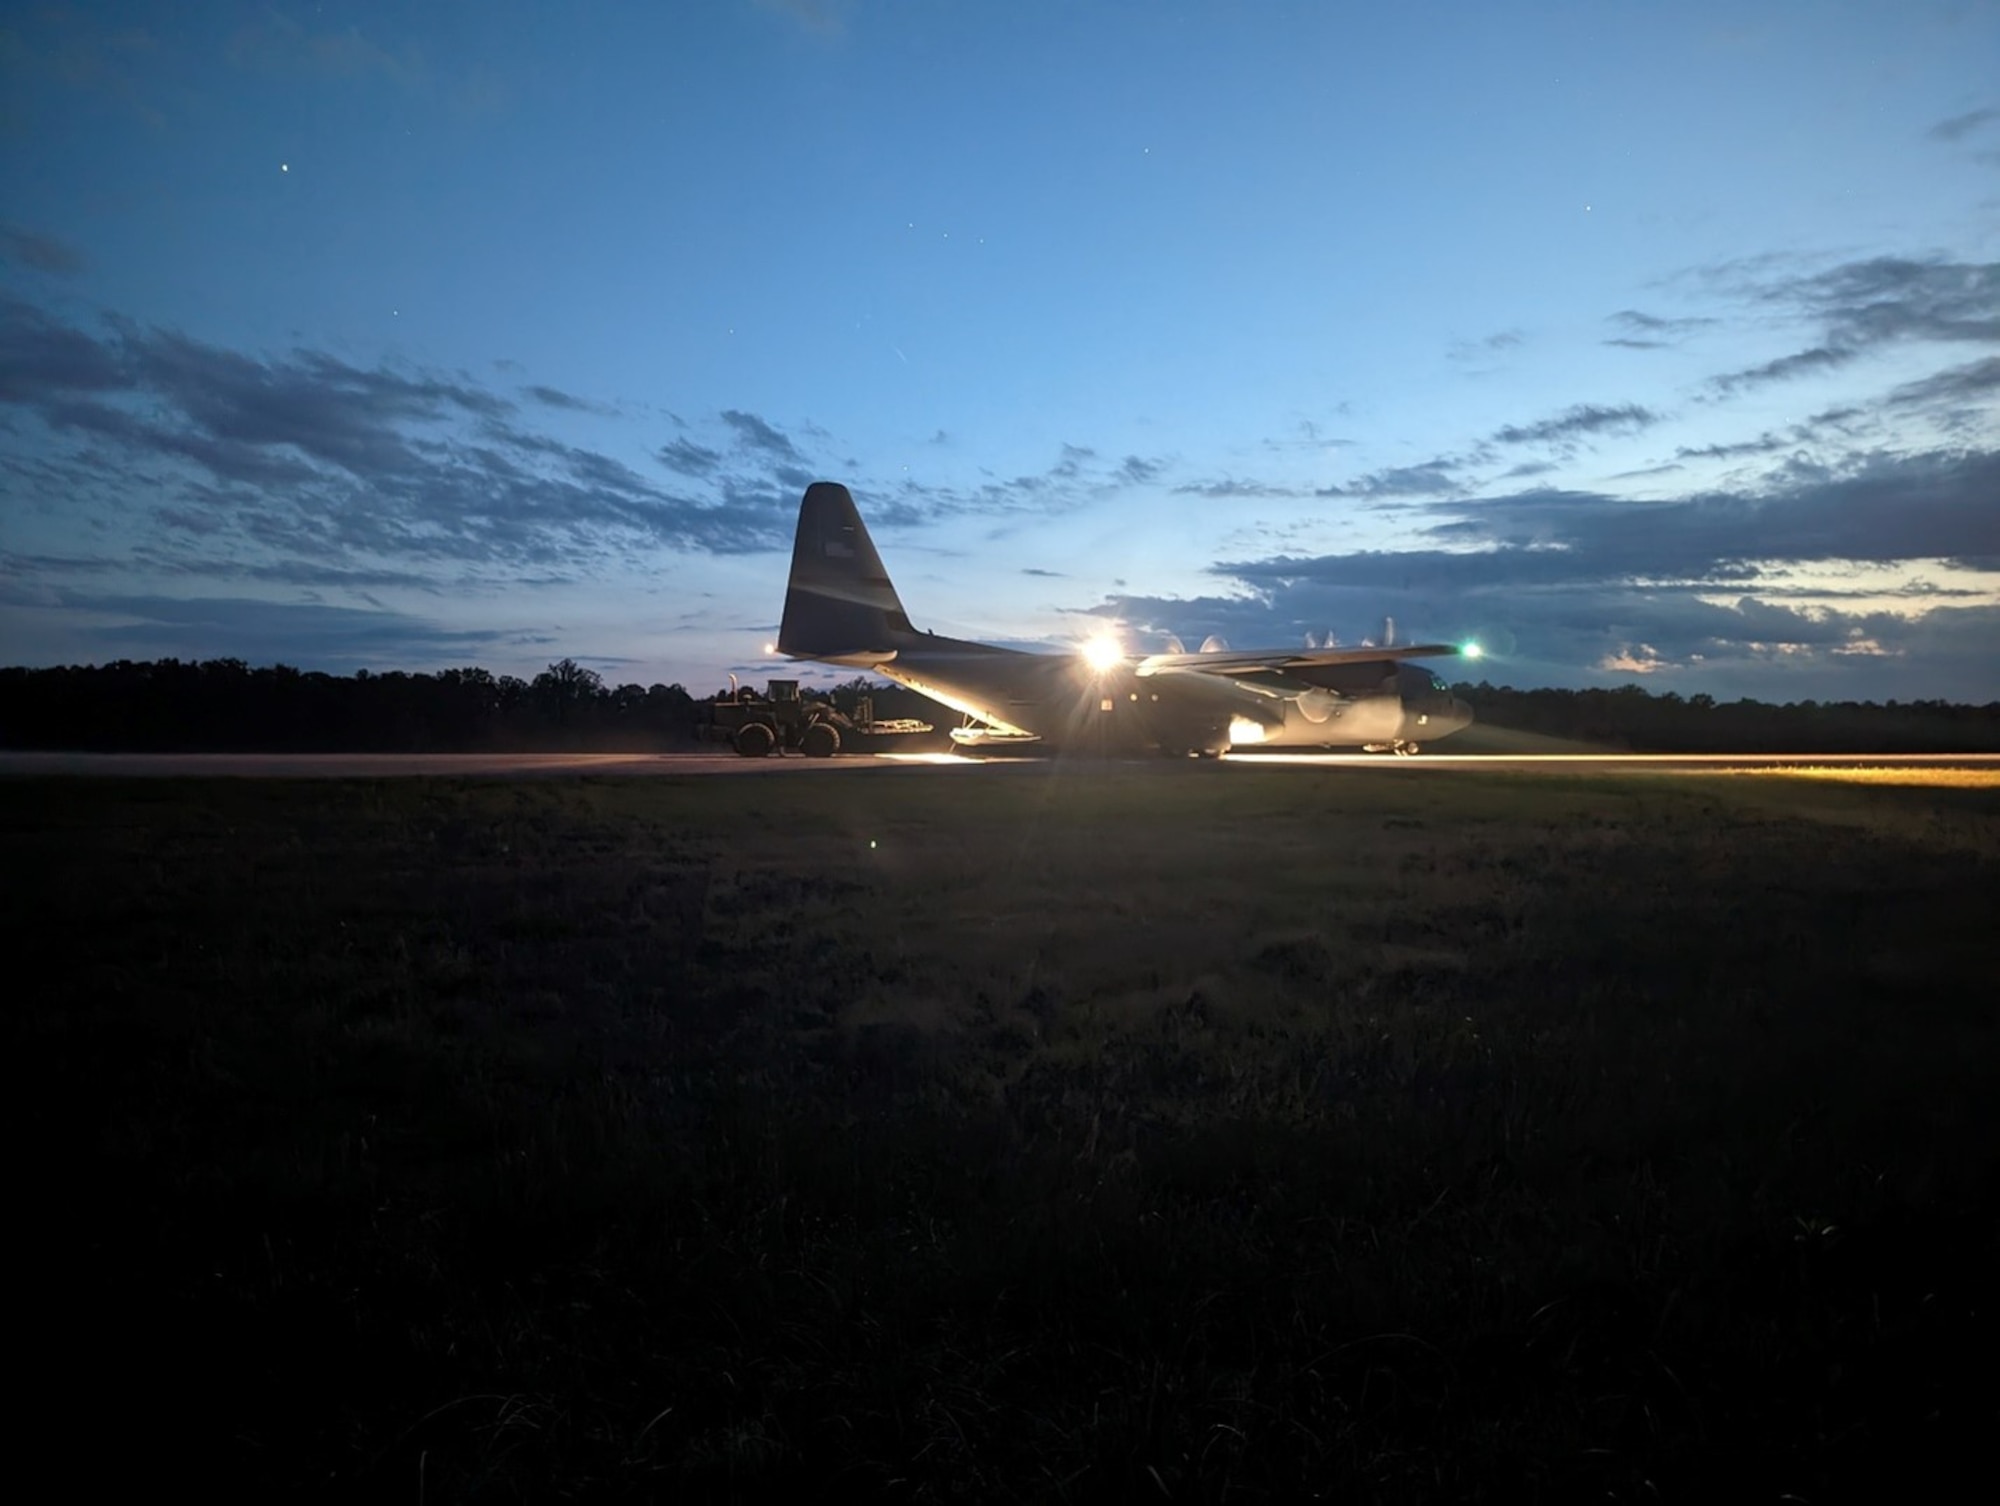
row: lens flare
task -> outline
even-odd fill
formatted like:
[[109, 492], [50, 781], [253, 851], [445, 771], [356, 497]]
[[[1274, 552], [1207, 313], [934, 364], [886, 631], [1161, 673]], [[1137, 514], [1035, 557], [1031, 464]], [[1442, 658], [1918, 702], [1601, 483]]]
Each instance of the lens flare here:
[[1116, 638], [1106, 635], [1087, 640], [1079, 650], [1082, 656], [1091, 669], [1101, 674], [1122, 662], [1124, 656], [1122, 648]]

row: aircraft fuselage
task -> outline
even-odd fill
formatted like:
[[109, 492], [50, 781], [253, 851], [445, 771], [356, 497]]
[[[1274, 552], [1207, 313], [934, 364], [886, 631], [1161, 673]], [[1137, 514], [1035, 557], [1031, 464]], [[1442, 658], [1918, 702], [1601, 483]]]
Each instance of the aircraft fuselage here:
[[777, 649], [788, 656], [872, 671], [963, 713], [968, 725], [953, 734], [961, 745], [1041, 745], [1058, 751], [1220, 753], [1234, 746], [1393, 748], [1400, 752], [1468, 725], [1472, 715], [1433, 674], [1410, 660], [1456, 651], [1444, 645], [1232, 652], [1225, 649], [1127, 656], [1117, 652], [1035, 653], [941, 636], [913, 628], [847, 488], [823, 481], [809, 486], [802, 502]]
[[920, 634], [919, 641], [866, 667], [999, 731], [991, 745], [1033, 740], [1063, 751], [1211, 753], [1234, 747], [1310, 748], [1412, 746], [1459, 730], [1472, 721], [1471, 711], [1425, 669], [1388, 662], [1271, 675], [1228, 678], [1193, 674], [1144, 674], [1140, 658], [1097, 668], [1077, 654], [1030, 653]]

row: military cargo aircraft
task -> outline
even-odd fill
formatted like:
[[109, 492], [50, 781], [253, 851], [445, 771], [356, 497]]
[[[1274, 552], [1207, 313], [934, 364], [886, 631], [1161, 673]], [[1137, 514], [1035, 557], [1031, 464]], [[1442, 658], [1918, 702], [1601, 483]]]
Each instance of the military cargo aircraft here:
[[966, 721], [950, 735], [966, 751], [1004, 749], [1213, 756], [1248, 746], [1295, 748], [1357, 747], [1406, 755], [1471, 723], [1471, 710], [1431, 671], [1406, 661], [1461, 653], [1449, 645], [1309, 647], [1302, 650], [1232, 651], [1212, 639], [1201, 651], [1130, 654], [1109, 633], [1074, 652], [1033, 652], [945, 637], [913, 627], [846, 486], [817, 481], [804, 492], [777, 650], [789, 657], [860, 669], [900, 683], [963, 714]]

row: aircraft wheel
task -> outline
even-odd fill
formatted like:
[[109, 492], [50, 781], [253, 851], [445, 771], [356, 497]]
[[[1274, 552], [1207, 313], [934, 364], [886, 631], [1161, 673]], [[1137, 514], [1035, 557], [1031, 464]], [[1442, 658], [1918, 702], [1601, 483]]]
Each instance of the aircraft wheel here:
[[771, 728], [764, 723], [752, 722], [744, 725], [735, 733], [734, 744], [739, 755], [748, 758], [761, 758], [767, 756], [775, 745], [775, 737]]
[[1407, 756], [1416, 756], [1420, 751], [1420, 746], [1416, 743], [1408, 743], [1404, 750]]
[[819, 722], [808, 726], [802, 734], [800, 744], [802, 752], [807, 756], [817, 758], [831, 757], [838, 752], [840, 745], [838, 730], [827, 723]]

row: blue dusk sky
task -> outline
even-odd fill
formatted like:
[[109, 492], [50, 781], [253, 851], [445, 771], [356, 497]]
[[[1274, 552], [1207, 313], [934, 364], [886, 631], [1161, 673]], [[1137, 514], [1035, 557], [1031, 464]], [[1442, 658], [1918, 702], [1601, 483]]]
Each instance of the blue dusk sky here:
[[681, 4], [23, 4], [0, 30], [0, 663], [229, 656], [339, 671], [479, 665], [525, 675], [569, 655], [616, 683], [678, 681], [697, 691], [768, 670], [799, 495], [816, 478], [851, 486], [918, 626], [1016, 644], [1064, 645], [1114, 622], [1134, 649], [1219, 634], [1237, 648], [1298, 645], [1307, 633], [1483, 641], [1481, 675], [1522, 685], [1627, 682], [1723, 697], [2000, 700], [2000, 7], [1986, 0], [1771, 3], [1058, 3], [1054, 0], [710, 0]]

